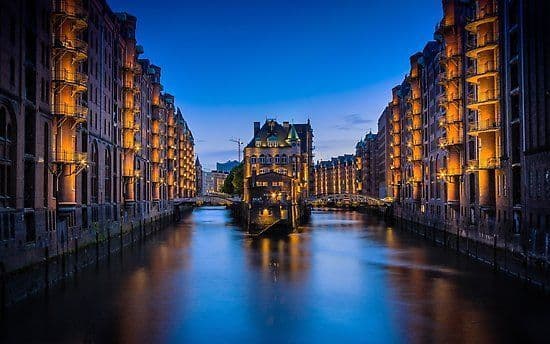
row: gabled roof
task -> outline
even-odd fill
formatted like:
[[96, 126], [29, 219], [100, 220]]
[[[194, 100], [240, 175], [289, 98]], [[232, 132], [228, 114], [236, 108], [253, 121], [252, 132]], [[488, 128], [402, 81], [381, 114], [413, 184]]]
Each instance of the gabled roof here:
[[[290, 142], [297, 141], [305, 142], [307, 140], [307, 136], [311, 131], [311, 127], [309, 123], [305, 124], [290, 124], [286, 122], [282, 125], [273, 119], [267, 119], [256, 134], [254, 138], [248, 143], [246, 147], [255, 147], [256, 141], [263, 141], [261, 142], [270, 141], [277, 141], [279, 146], [290, 146]], [[303, 152], [307, 148], [304, 144], [302, 147]]]

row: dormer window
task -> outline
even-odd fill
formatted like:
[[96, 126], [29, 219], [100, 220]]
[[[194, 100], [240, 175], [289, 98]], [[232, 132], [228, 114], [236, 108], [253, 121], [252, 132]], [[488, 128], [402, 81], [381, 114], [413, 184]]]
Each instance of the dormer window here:
[[276, 135], [270, 135], [267, 139], [267, 143], [268, 147], [277, 147], [278, 145], [278, 139]]

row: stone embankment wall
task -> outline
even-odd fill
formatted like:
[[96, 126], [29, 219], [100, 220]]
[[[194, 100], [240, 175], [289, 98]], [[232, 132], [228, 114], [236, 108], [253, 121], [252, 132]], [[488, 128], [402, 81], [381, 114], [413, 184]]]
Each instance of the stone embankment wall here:
[[[18, 302], [30, 296], [37, 295], [48, 290], [63, 280], [73, 275], [83, 268], [92, 264], [96, 264], [127, 246], [144, 239], [151, 234], [164, 228], [180, 218], [184, 212], [192, 211], [192, 207], [176, 207], [158, 213], [147, 218], [124, 221], [114, 221], [97, 224], [86, 230], [68, 230], [62, 235], [50, 238], [48, 246], [29, 249], [22, 249], [19, 255], [12, 255], [10, 265], [0, 261], [0, 306], [3, 308]], [[18, 268], [9, 270], [5, 266], [14, 266], [16, 262]]]
[[499, 235], [499, 233], [487, 234], [480, 233], [438, 221], [428, 222], [419, 219], [401, 217], [398, 213], [393, 213], [393, 222], [398, 229], [412, 232], [434, 243], [442, 246], [493, 267], [495, 272], [500, 272], [518, 279], [545, 292], [550, 292], [550, 262], [547, 257], [529, 254], [529, 251], [519, 245], [513, 236], [505, 235]]

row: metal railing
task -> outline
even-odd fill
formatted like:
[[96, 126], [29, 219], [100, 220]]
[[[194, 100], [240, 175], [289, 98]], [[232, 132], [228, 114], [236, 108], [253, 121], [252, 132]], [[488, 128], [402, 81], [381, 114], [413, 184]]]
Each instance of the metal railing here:
[[450, 138], [440, 138], [439, 142], [441, 146], [445, 147], [448, 146], [456, 145], [464, 143], [463, 142], [463, 140], [461, 136], [456, 136], [458, 137]]
[[70, 117], [74, 117], [79, 119], [86, 120], [88, 112], [88, 108], [84, 106], [80, 105], [57, 104], [54, 103], [52, 107], [52, 114], [56, 115], [60, 115]]
[[468, 97], [468, 101], [469, 105], [475, 105], [480, 103], [491, 102], [497, 101], [499, 97], [498, 92], [498, 90], [494, 89], [490, 89], [480, 92], [478, 92], [477, 95], [471, 95]]
[[75, 164], [73, 163], [81, 164], [85, 164], [87, 161], [87, 153], [63, 151], [56, 150], [51, 152], [52, 161], [54, 162], [61, 163], [68, 163]]
[[469, 169], [474, 170], [494, 169], [500, 167], [500, 159], [496, 157], [491, 157], [486, 159], [480, 160], [470, 160], [468, 166]]
[[496, 130], [500, 128], [500, 121], [496, 120], [489, 120], [479, 121], [479, 120], [474, 123], [469, 124], [469, 132], [485, 131]]
[[57, 82], [62, 82], [77, 85], [84, 87], [87, 87], [88, 77], [86, 74], [78, 72], [73, 72], [63, 69], [62, 70], [54, 69], [52, 73], [52, 81]]
[[67, 37], [69, 36], [58, 34], [53, 34], [53, 44], [54, 48], [60, 48], [78, 52], [82, 54], [87, 55], [88, 50], [88, 46], [87, 42], [77, 38]]
[[497, 13], [495, 6], [491, 6], [491, 4], [488, 4], [484, 6], [479, 8], [478, 9], [475, 14], [470, 18], [467, 19], [468, 23], [474, 23], [480, 21], [485, 20], [489, 18], [494, 17], [498, 14]]
[[69, 1], [63, 0], [52, 0], [51, 5], [52, 3], [52, 13], [60, 13], [79, 18], [84, 19], [86, 18], [87, 14], [82, 2], [78, 0]]

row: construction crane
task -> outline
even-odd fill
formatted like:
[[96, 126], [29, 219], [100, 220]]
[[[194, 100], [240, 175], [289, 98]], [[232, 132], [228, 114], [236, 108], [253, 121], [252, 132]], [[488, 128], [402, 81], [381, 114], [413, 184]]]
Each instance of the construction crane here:
[[244, 142], [239, 138], [232, 138], [228, 140], [235, 143], [236, 143], [238, 147], [238, 161], [241, 162], [241, 147]]

